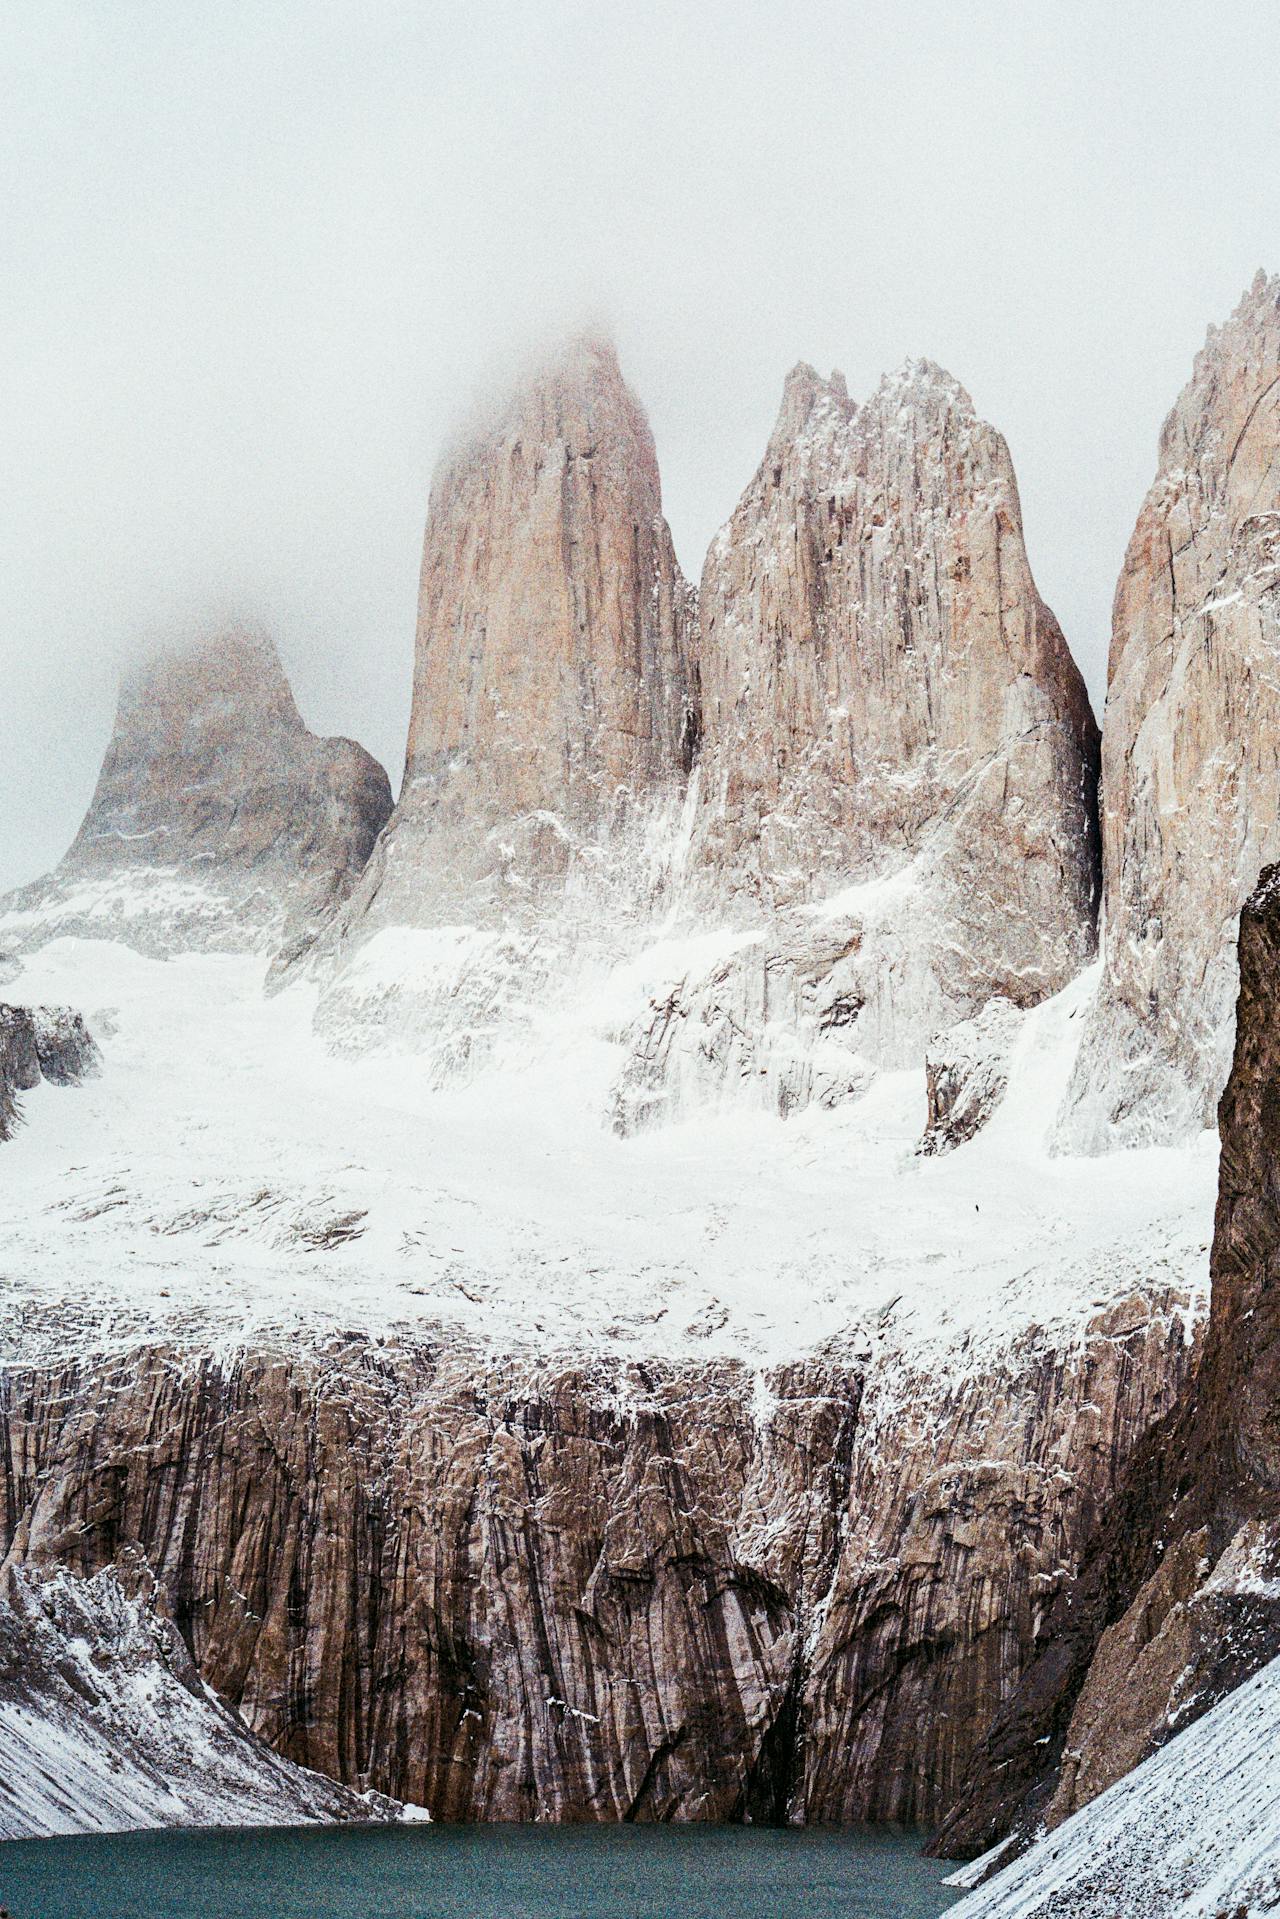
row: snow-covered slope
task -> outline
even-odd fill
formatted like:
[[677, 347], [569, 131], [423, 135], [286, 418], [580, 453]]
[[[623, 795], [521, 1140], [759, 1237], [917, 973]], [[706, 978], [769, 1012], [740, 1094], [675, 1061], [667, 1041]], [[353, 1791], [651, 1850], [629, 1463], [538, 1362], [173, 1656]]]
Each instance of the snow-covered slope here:
[[264, 1825], [394, 1817], [398, 1808], [374, 1795], [364, 1799], [271, 1753], [202, 1683], [175, 1631], [138, 1596], [130, 1596], [112, 1571], [81, 1581], [62, 1571], [43, 1577], [12, 1571], [5, 1576], [0, 1604], [0, 1839], [175, 1825]]
[[369, 1332], [449, 1324], [505, 1351], [528, 1344], [544, 1353], [597, 1347], [670, 1354], [728, 1351], [765, 1363], [835, 1338], [857, 1347], [874, 1321], [878, 1344], [906, 1359], [950, 1353], [966, 1369], [1032, 1324], [1070, 1329], [1137, 1286], [1172, 1283], [1203, 1297], [1216, 1162], [1213, 1138], [1100, 1163], [1048, 1156], [1043, 1138], [1069, 1070], [1092, 974], [1020, 1020], [1004, 1100], [978, 1139], [939, 1159], [916, 1153], [928, 1114], [924, 1068], [880, 1077], [862, 1100], [835, 1113], [810, 1110], [789, 1120], [731, 1105], [637, 1138], [618, 1139], [605, 1124], [620, 1055], [620, 1010], [676, 961], [662, 947], [598, 980], [575, 1009], [550, 1005], [512, 1053], [467, 1084], [434, 1088], [413, 1054], [334, 1058], [311, 1030], [315, 990], [301, 983], [264, 999], [261, 959], [198, 953], [162, 962], [109, 942], [57, 940], [29, 954], [9, 990], [14, 998], [79, 1005], [103, 1049], [103, 1074], [72, 1093], [33, 1090], [23, 1132], [3, 1149], [6, 1225], [0, 1317], [11, 1356], [96, 1349], [146, 1334], [240, 1344], [303, 1326], [312, 1337], [356, 1323]]
[[[1280, 1662], [1276, 1660], [956, 1908], [953, 1919], [1135, 1919], [1218, 1919], [1218, 1915], [1258, 1915], [1280, 1911]], [[970, 1885], [982, 1861], [950, 1881]]]

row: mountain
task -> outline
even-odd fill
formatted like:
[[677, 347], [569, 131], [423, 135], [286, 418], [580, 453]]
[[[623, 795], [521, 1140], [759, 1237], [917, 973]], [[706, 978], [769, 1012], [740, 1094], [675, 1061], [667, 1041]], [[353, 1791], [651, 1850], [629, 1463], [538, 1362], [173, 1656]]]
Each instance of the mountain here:
[[201, 1681], [180, 1636], [149, 1602], [135, 1568], [126, 1584], [114, 1568], [82, 1581], [58, 1570], [42, 1577], [12, 1568], [0, 1575], [0, 1839], [173, 1825], [265, 1825], [388, 1819], [401, 1809], [371, 1794], [367, 1799], [288, 1763], [262, 1745]]
[[114, 727], [90, 808], [66, 857], [51, 875], [0, 900], [0, 951], [21, 952], [33, 942], [68, 935], [115, 937], [148, 951], [270, 949], [305, 926], [356, 881], [392, 805], [386, 774], [363, 748], [346, 739], [318, 739], [303, 726], [273, 643], [261, 635], [235, 631], [150, 656], [124, 677]]
[[985, 970], [1034, 982], [1016, 996], [1031, 1001], [1067, 982], [1091, 955], [1098, 872], [1093, 799], [1099, 741], [1086, 693], [1056, 621], [1037, 593], [1027, 559], [1009, 449], [955, 380], [928, 361], [909, 362], [860, 405], [849, 400], [840, 374], [825, 382], [803, 364], [787, 378], [780, 414], [760, 467], [707, 556], [700, 595], [703, 734], [697, 864], [715, 883], [783, 905], [822, 899], [843, 886], [867, 882], [914, 858], [944, 829], [956, 890], [974, 879], [978, 842], [985, 841], [986, 883], [974, 885], [973, 924], [1005, 903], [1013, 918]]
[[[837, 380], [794, 374], [766, 460], [706, 561], [698, 611], [675, 566], [648, 428], [604, 342], [570, 343], [469, 424], [440, 467], [429, 508], [408, 776], [394, 814], [348, 777], [334, 816], [296, 772], [335, 762], [218, 653], [176, 704], [170, 668], [122, 726], [82, 850], [27, 900], [4, 989], [16, 1007], [80, 1007], [103, 1067], [70, 1098], [35, 1085], [5, 1148], [8, 1283], [0, 1292], [0, 1547], [15, 1578], [91, 1582], [142, 1568], [199, 1676], [253, 1739], [291, 1763], [458, 1818], [940, 1820], [981, 1770], [990, 1727], [1052, 1644], [1075, 1674], [1047, 1737], [966, 1834], [1012, 1818], [1013, 1785], [1043, 1786], [1100, 1639], [1150, 1572], [1139, 1542], [1073, 1640], [1067, 1628], [1128, 1468], [1172, 1418], [1204, 1340], [1215, 1141], [1098, 1157], [1048, 1150], [1097, 989], [1096, 733], [1077, 674], [1028, 569], [1008, 451], [948, 375], [915, 362], [857, 407]], [[128, 903], [171, 901], [145, 928]], [[274, 684], [260, 648], [243, 671]]]
[[584, 999], [620, 963], [632, 967], [631, 1006], [618, 1005], [629, 1056], [608, 1099], [609, 1119], [624, 1134], [743, 1092], [785, 1112], [855, 1097], [877, 1066], [905, 1066], [941, 1028], [969, 1019], [996, 997], [1026, 1009], [1067, 983], [1092, 956], [1097, 895], [1096, 730], [1079, 675], [1028, 570], [1009, 451], [954, 381], [923, 361], [884, 383], [863, 409], [803, 367], [791, 376], [763, 466], [707, 557], [697, 618], [664, 525], [653, 439], [606, 343], [574, 341], [462, 433], [433, 484], [425, 544], [412, 721], [403, 797], [360, 885], [319, 948], [320, 1028], [340, 1051], [412, 1038], [437, 1078], [473, 1074], [501, 1050], [528, 1050], [546, 1009]]
[[446, 1074], [484, 1058], [493, 1029], [525, 1020], [530, 1002], [553, 992], [586, 952], [616, 950], [615, 929], [649, 913], [662, 884], [663, 842], [672, 838], [698, 733], [694, 598], [680, 573], [664, 518], [653, 435], [607, 341], [588, 336], [570, 341], [469, 422], [441, 463], [432, 487], [423, 554], [411, 723], [401, 798], [364, 877], [329, 937], [341, 968], [326, 984], [321, 1023], [340, 1044], [365, 1044], [389, 1026], [412, 1031]]
[[[1127, 1919], [1247, 1919], [1280, 1912], [1280, 1839], [1275, 1816], [1275, 1784], [1280, 1765], [1280, 1663], [1278, 1659], [1235, 1691], [959, 1905], [950, 1909], [959, 1919]], [[947, 1883], [972, 1884], [971, 1873], [960, 1873]]]
[[532, 1060], [437, 1086], [411, 1051], [335, 1057], [312, 1027], [314, 986], [294, 976], [264, 999], [260, 954], [192, 953], [176, 964], [113, 942], [70, 938], [31, 948], [9, 990], [24, 1001], [83, 1004], [103, 1069], [73, 1094], [37, 1088], [5, 1157], [7, 1287], [0, 1291], [0, 1548], [30, 1576], [144, 1564], [202, 1679], [272, 1751], [349, 1785], [423, 1803], [437, 1816], [659, 1817], [940, 1818], [996, 1710], [1032, 1657], [1043, 1616], [1079, 1560], [1126, 1457], [1170, 1404], [1197, 1348], [1214, 1159], [1201, 1145], [1133, 1169], [1048, 1156], [1043, 1137], [1067, 1077], [1092, 974], [1018, 1019], [1003, 1098], [980, 1133], [949, 1154], [915, 1155], [927, 1108], [923, 1061], [840, 1113], [711, 1112], [699, 1124], [621, 1140], [600, 1119], [619, 1053], [584, 1006]]
[[1130, 542], [1115, 596], [1103, 746], [1105, 976], [1065, 1106], [1059, 1136], [1065, 1150], [1086, 1151], [1179, 1138], [1212, 1124], [1231, 1060], [1237, 916], [1263, 865], [1280, 857], [1280, 675], [1275, 668], [1280, 637], [1280, 278], [1259, 274], [1227, 324], [1213, 329], [1161, 434], [1157, 474]]
[[1099, 881], [1096, 806], [1098, 735], [1081, 677], [1029, 571], [1011, 456], [955, 380], [927, 361], [915, 361], [885, 379], [863, 406], [850, 401], [841, 375], [826, 381], [802, 364], [787, 379], [778, 421], [759, 469], [708, 553], [699, 596], [702, 724], [685, 892], [688, 917], [727, 928], [709, 967], [671, 979], [635, 1032], [633, 1062], [617, 1092], [615, 1122], [628, 1131], [711, 1099], [745, 1091], [786, 1112], [859, 1096], [871, 1069], [914, 1064], [934, 1037], [998, 999], [1027, 1009], [1066, 985], [1093, 957]]

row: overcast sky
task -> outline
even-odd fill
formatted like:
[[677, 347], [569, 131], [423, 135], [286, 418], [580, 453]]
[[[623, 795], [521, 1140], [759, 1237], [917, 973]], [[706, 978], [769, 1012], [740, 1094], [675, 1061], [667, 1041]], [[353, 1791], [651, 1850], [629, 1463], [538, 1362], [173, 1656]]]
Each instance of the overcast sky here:
[[584, 318], [606, 317], [653, 422], [677, 550], [690, 575], [763, 452], [786, 370], [798, 358], [844, 369], [855, 397], [910, 353], [942, 361], [1012, 444], [1033, 567], [1101, 704], [1113, 581], [1154, 463], [1156, 435], [1211, 321], [1226, 317], [1258, 265], [1280, 268], [1280, 9], [1254, 5], [1023, 0], [1002, 4], [729, 4], [393, 3], [389, 0], [41, 0], [6, 12], [0, 109], [0, 886], [32, 876], [60, 856], [88, 800], [109, 724], [124, 649], [219, 617], [251, 617], [275, 631], [309, 725], [360, 737], [400, 776], [422, 524], [433, 456], [457, 404], [513, 345]]

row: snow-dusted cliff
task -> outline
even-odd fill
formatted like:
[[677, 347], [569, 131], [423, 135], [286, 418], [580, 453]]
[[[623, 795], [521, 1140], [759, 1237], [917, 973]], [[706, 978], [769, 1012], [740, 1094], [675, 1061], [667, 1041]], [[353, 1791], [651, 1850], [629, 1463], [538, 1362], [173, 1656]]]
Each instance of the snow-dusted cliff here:
[[439, 1077], [467, 1073], [496, 1046], [511, 1045], [539, 1002], [580, 992], [583, 970], [618, 955], [663, 906], [698, 729], [693, 595], [681, 576], [664, 518], [653, 436], [607, 341], [584, 336], [535, 367], [504, 401], [472, 418], [442, 461], [431, 491], [423, 555], [412, 712], [402, 794], [359, 887], [321, 940], [322, 1024], [340, 1049], [412, 1040]]
[[[662, 519], [653, 441], [607, 346], [579, 341], [458, 442], [432, 492], [406, 790], [383, 831], [390, 795], [359, 749], [306, 735], [270, 653], [239, 639], [133, 685], [81, 840], [57, 875], [8, 905], [6, 991], [16, 1006], [79, 1008], [103, 1069], [67, 1099], [19, 1062], [25, 1123], [3, 1147], [8, 1232], [0, 1288], [0, 1549], [14, 1578], [146, 1574], [203, 1682], [288, 1761], [458, 1817], [941, 1817], [1088, 1569], [1100, 1519], [1180, 1401], [1203, 1330], [1216, 1157], [1208, 1134], [1103, 1158], [1051, 1152], [1052, 1124], [1103, 1032], [1094, 951], [1096, 733], [1077, 673], [1029, 573], [1008, 450], [947, 375], [916, 363], [856, 408], [838, 381], [793, 375], [768, 456], [706, 563], [700, 627]], [[1145, 1751], [1142, 1712], [1121, 1725], [1106, 1685], [1080, 1692], [1099, 1639], [1153, 1569], [1127, 1565], [1073, 1659], [1052, 1739], [1081, 1699], [1081, 1753]], [[1014, 1785], [1044, 1781], [1039, 1748], [964, 1830], [1007, 1824]], [[1150, 1648], [1200, 1576], [1172, 1557]]]
[[[779, 419], [759, 470], [708, 554], [700, 591], [702, 736], [689, 884], [701, 912], [764, 926], [762, 940], [740, 948], [727, 972], [680, 995], [685, 1051], [719, 1015], [764, 1039], [757, 1000], [810, 1047], [818, 1035], [878, 1066], [914, 1063], [931, 1037], [999, 996], [1027, 1007], [1071, 981], [1092, 956], [1098, 889], [1096, 821], [1097, 732], [1080, 675], [1029, 571], [1010, 452], [954, 379], [920, 360], [884, 380], [864, 405], [802, 365], [788, 378]], [[726, 1077], [745, 1070], [741, 1059], [721, 1058]]]
[[953, 379], [923, 361], [886, 380], [863, 408], [804, 368], [792, 375], [763, 465], [706, 560], [698, 621], [663, 523], [653, 439], [608, 347], [588, 340], [568, 348], [458, 442], [435, 480], [426, 535], [413, 715], [404, 793], [360, 886], [315, 950], [320, 1025], [339, 1051], [412, 1041], [440, 1082], [497, 1057], [527, 1056], [530, 1025], [545, 1007], [611, 999], [627, 1053], [609, 1102], [610, 1122], [624, 1134], [725, 1102], [788, 1112], [857, 1098], [877, 1069], [916, 1062], [928, 1040], [998, 997], [1025, 1009], [1061, 989], [1092, 957], [1098, 888], [1096, 821], [1097, 733], [1078, 672], [1029, 572], [1009, 451]]
[[1271, 868], [1241, 912], [1238, 952], [1240, 982], [1233, 1067], [1220, 1107], [1221, 1157], [1212, 1258], [1212, 1307], [1202, 1355], [1171, 1410], [1135, 1448], [1079, 1569], [1048, 1613], [1038, 1653], [992, 1724], [939, 1841], [947, 1852], [977, 1850], [1012, 1829], [1021, 1841], [1043, 1821], [1054, 1826], [1083, 1807], [1280, 1650], [1280, 1215], [1275, 1176], [1280, 1141], [1280, 869]]
[[1066, 1079], [1088, 981], [1017, 1020], [1004, 1098], [978, 1137], [943, 1157], [915, 1152], [928, 1115], [924, 1069], [881, 1077], [868, 1099], [842, 1113], [732, 1112], [627, 1140], [600, 1123], [622, 1050], [596, 1008], [549, 1014], [531, 1062], [434, 1089], [413, 1052], [336, 1060], [311, 1028], [317, 989], [296, 979], [265, 999], [260, 958], [195, 953], [161, 961], [112, 943], [60, 939], [26, 954], [14, 991], [80, 1003], [103, 1038], [103, 1072], [73, 1096], [37, 1087], [5, 1156], [8, 1258], [0, 1298], [3, 1537], [16, 1564], [92, 1574], [127, 1553], [146, 1562], [204, 1677], [275, 1751], [351, 1783], [469, 1816], [721, 1816], [789, 1807], [802, 1817], [938, 1816], [994, 1709], [1030, 1656], [1038, 1619], [1078, 1557], [1120, 1462], [1167, 1404], [1190, 1360], [1201, 1312], [1214, 1161], [1206, 1147], [1145, 1156], [1141, 1166], [1050, 1159], [1043, 1134]]
[[1181, 1137], [1212, 1124], [1231, 1060], [1237, 916], [1263, 865], [1280, 854], [1280, 280], [1260, 273], [1229, 321], [1211, 331], [1161, 435], [1158, 470], [1129, 545], [1115, 598], [1103, 751], [1105, 976], [1063, 1113], [1060, 1139], [1068, 1149], [1091, 1151]]

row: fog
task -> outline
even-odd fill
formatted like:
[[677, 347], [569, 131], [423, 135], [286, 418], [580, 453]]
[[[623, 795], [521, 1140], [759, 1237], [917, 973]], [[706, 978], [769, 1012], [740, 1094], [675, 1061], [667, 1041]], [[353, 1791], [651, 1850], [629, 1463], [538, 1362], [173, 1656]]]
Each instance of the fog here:
[[3, 512], [0, 518], [0, 887], [33, 876], [59, 857], [87, 803], [111, 719], [118, 665], [131, 648], [221, 619], [248, 618], [274, 631], [309, 725], [360, 737], [399, 777], [407, 715], [418, 561], [432, 461], [458, 404], [529, 338], [603, 316], [654, 425], [675, 544], [690, 575], [761, 457], [786, 370], [798, 357], [843, 369], [856, 396], [909, 354], [927, 354], [952, 370], [1011, 442], [1033, 566], [1101, 705], [1114, 578], [1155, 458], [1156, 435], [1211, 321], [1226, 317], [1258, 265], [1280, 266], [1279, 13], [1245, 4], [843, 4], [399, 5], [390, 0], [46, 1], [8, 14], [0, 56]]

